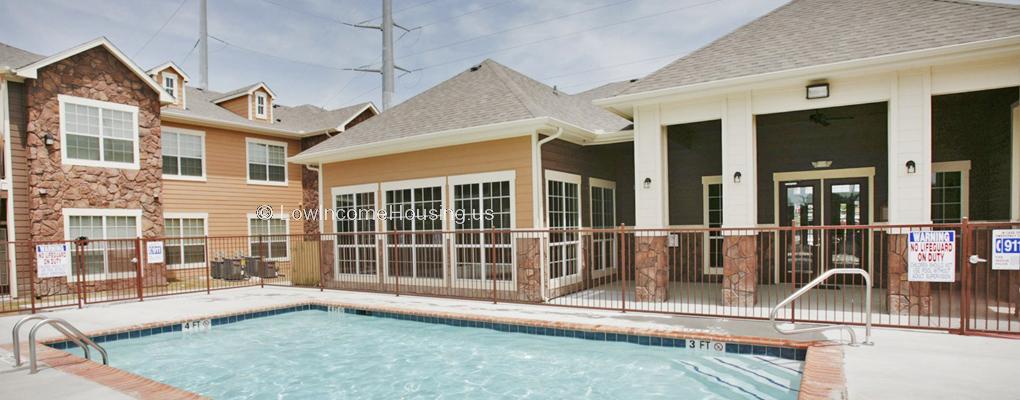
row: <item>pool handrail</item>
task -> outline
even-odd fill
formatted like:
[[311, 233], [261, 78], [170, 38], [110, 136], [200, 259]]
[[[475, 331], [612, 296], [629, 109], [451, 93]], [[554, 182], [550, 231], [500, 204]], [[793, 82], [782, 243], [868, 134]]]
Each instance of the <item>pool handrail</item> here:
[[108, 354], [105, 349], [75, 327], [65, 320], [60, 318], [45, 318], [33, 326], [29, 333], [29, 352], [30, 374], [34, 374], [38, 372], [37, 364], [36, 337], [39, 329], [47, 325], [51, 326], [77, 345], [82, 348], [86, 359], [90, 359], [89, 346], [93, 347], [101, 354], [103, 365], [109, 365]]
[[865, 281], [865, 339], [863, 344], [871, 345], [872, 310], [871, 300], [872, 288], [870, 272], [860, 268], [834, 268], [826, 271], [796, 291], [772, 308], [769, 315], [769, 319], [774, 329], [778, 332], [785, 335], [822, 331], [832, 329], [844, 329], [850, 334], [850, 346], [858, 346], [862, 343], [857, 341], [856, 333], [850, 325], [842, 324], [837, 324], [800, 328], [785, 329], [780, 327], [776, 318], [779, 310], [803, 295], [830, 277], [837, 274], [848, 275], [860, 275], [864, 277]]

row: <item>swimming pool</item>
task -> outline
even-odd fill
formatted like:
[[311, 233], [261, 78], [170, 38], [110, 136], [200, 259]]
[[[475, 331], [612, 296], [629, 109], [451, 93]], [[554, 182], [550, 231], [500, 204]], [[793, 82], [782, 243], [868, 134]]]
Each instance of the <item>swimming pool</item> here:
[[592, 332], [537, 329], [504, 324], [483, 324], [448, 319], [422, 319], [389, 313], [327, 311], [313, 306], [261, 318], [226, 318], [216, 324], [178, 325], [97, 338], [109, 352], [112, 366], [215, 399], [270, 399], [270, 398], [562, 398], [796, 399], [803, 362], [766, 354], [780, 349], [764, 349], [753, 355], [685, 348], [685, 341], [640, 337], [601, 338]]

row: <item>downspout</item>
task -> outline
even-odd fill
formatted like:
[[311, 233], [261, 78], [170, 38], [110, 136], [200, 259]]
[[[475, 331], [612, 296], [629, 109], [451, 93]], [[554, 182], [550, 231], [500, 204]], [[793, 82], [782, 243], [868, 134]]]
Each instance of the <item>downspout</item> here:
[[[533, 134], [533, 138], [534, 146], [532, 154], [533, 211], [533, 225], [534, 229], [546, 228], [544, 216], [544, 183], [542, 169], [542, 158], [541, 149], [543, 145], [557, 139], [563, 134], [563, 127], [558, 127], [556, 133], [541, 140], [537, 140], [537, 132]], [[540, 283], [540, 292], [543, 302], [548, 301], [546, 294], [546, 281], [548, 268], [541, 268]], [[545, 266], [546, 254], [546, 248], [549, 246], [541, 246], [541, 252], [543, 261], [541, 265]]]

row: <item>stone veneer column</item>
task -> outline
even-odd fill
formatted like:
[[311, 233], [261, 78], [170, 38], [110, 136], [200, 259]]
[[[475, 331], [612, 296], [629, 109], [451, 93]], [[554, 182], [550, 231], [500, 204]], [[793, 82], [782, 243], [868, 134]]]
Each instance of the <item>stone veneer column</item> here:
[[740, 236], [725, 236], [723, 240], [723, 269], [722, 292], [722, 302], [724, 306], [753, 306], [756, 302], [756, 292], [758, 267], [757, 262], [757, 237], [752, 235], [744, 235]]
[[638, 301], [655, 301], [660, 302], [667, 300], [667, 288], [669, 276], [668, 269], [667, 249], [668, 237], [664, 235], [639, 235], [635, 236], [635, 252], [634, 256], [635, 274], [635, 296]]
[[529, 237], [524, 238], [516, 238], [516, 271], [518, 299], [523, 301], [538, 302], [542, 301], [541, 290], [541, 271], [542, 261], [541, 256], [542, 242], [539, 238]]
[[914, 310], [919, 315], [930, 315], [932, 301], [931, 294], [931, 284], [927, 282], [908, 282], [908, 234], [888, 234], [887, 239], [888, 304], [890, 314], [909, 314]]

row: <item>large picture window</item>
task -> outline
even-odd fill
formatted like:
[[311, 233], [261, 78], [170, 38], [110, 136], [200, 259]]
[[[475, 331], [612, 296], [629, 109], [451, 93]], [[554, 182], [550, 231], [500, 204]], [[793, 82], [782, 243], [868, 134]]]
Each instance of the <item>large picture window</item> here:
[[443, 279], [444, 256], [442, 235], [443, 223], [442, 215], [444, 178], [417, 181], [383, 184], [385, 205], [387, 213], [386, 228], [391, 234], [387, 235], [387, 250], [388, 259], [387, 276]]
[[168, 178], [187, 179], [200, 179], [205, 177], [205, 156], [204, 145], [205, 137], [204, 132], [172, 128], [164, 128], [161, 139], [162, 145], [163, 175]]
[[99, 209], [74, 209], [64, 208], [64, 214], [67, 240], [87, 239], [86, 245], [81, 249], [81, 253], [74, 252], [71, 256], [72, 265], [69, 280], [77, 280], [82, 274], [92, 279], [112, 279], [133, 277], [136, 269], [132, 259], [136, 257], [135, 238], [141, 236], [140, 226], [141, 210]]
[[376, 234], [376, 222], [374, 212], [376, 208], [376, 184], [354, 187], [334, 188], [333, 193], [337, 215], [336, 222], [336, 235], [337, 257], [336, 270], [337, 274], [367, 275], [375, 275], [377, 271]]
[[165, 256], [165, 261], [168, 268], [195, 268], [204, 266], [206, 249], [205, 244], [207, 215], [203, 214], [175, 214], [169, 213], [164, 216]]
[[513, 260], [512, 237], [510, 230], [513, 226], [513, 193], [514, 171], [450, 177], [450, 183], [453, 193], [453, 211], [459, 213], [453, 218], [454, 228], [457, 232], [455, 236], [455, 279], [479, 281], [499, 281], [508, 282], [513, 280]]
[[138, 107], [63, 95], [59, 95], [61, 147], [62, 160], [66, 164], [105, 167], [138, 169]]
[[580, 281], [579, 264], [579, 257], [580, 245], [578, 228], [580, 227], [580, 188], [581, 178], [577, 175], [547, 170], [545, 174], [546, 178], [546, 197], [548, 225], [550, 229], [549, 254], [549, 269], [551, 286], [560, 286]]
[[[613, 229], [616, 223], [615, 206], [616, 208], [615, 194], [616, 182], [594, 178], [589, 178], [590, 192], [590, 205], [591, 227], [595, 229]], [[606, 274], [616, 266], [617, 243], [615, 233], [609, 232], [597, 232], [592, 232], [591, 243], [591, 256], [593, 275], [597, 276]]]
[[287, 184], [287, 165], [286, 160], [287, 148], [287, 144], [283, 142], [268, 141], [257, 139], [247, 138], [248, 182], [258, 184], [272, 184], [283, 185]]
[[285, 216], [275, 216], [269, 219], [264, 219], [258, 218], [253, 214], [249, 214], [249, 235], [250, 254], [254, 257], [263, 257], [269, 260], [285, 260], [289, 259], [288, 248], [289, 239], [287, 235], [288, 231], [288, 224]]

